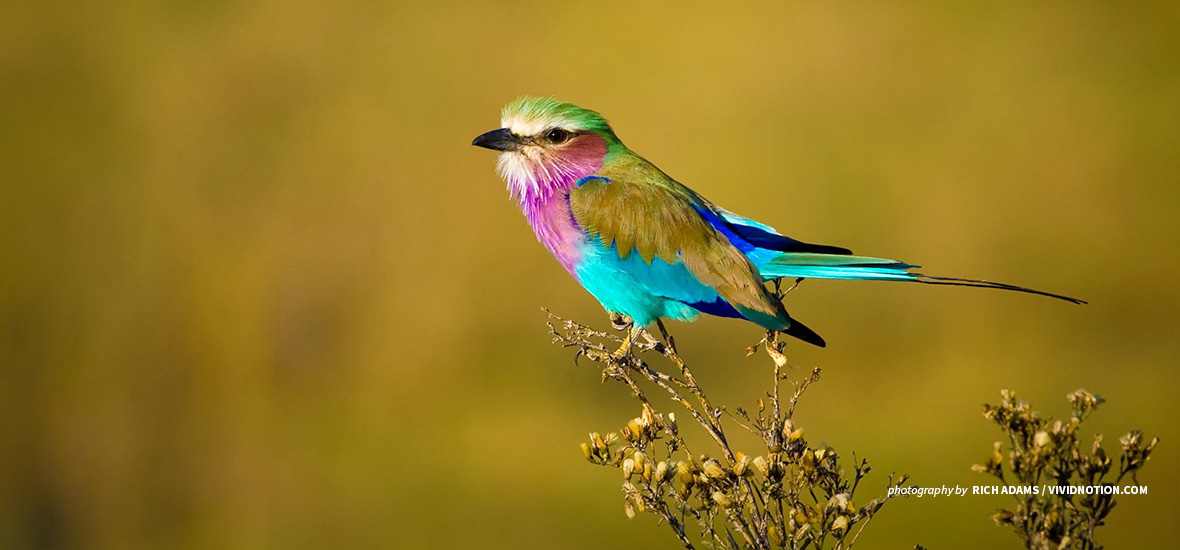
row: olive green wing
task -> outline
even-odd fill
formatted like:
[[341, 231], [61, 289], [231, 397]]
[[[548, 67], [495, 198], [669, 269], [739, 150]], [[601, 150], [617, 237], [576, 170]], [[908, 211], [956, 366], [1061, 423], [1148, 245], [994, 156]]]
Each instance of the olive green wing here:
[[[645, 161], [641, 160], [600, 172], [601, 177], [585, 178], [570, 194], [571, 213], [578, 225], [602, 246], [625, 260], [637, 253], [643, 263], [623, 262], [633, 266], [632, 275], [652, 293], [691, 304], [720, 297], [744, 317], [767, 328], [783, 330], [792, 324], [780, 302], [763, 286], [761, 277], [752, 263], [705, 219], [701, 212], [712, 207], [693, 192], [665, 175]], [[682, 267], [685, 276], [678, 276], [674, 271], [650, 269], [656, 259], [675, 267]]]

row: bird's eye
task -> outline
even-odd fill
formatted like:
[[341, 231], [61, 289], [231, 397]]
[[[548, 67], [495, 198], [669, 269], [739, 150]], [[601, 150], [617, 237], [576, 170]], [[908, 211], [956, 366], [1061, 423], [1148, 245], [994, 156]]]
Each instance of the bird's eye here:
[[572, 137], [571, 133], [565, 130], [558, 128], [554, 128], [547, 131], [544, 136], [547, 141], [556, 144], [562, 143], [568, 140]]

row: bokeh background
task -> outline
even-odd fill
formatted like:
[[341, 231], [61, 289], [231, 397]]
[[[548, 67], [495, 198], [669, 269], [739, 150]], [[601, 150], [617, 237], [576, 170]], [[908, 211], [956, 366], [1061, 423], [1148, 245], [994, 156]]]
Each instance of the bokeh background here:
[[[809, 281], [789, 297], [788, 308], [829, 340], [828, 350], [792, 345], [792, 363], [826, 372], [802, 403], [798, 418], [810, 437], [872, 460], [879, 472], [906, 472], [925, 485], [991, 483], [968, 468], [986, 457], [999, 434], [979, 413], [1009, 387], [1050, 415], [1067, 413], [1066, 393], [1085, 386], [1110, 400], [1091, 423], [1111, 441], [1133, 427], [1164, 438], [1141, 480], [1150, 494], [1123, 497], [1099, 540], [1114, 549], [1175, 545], [1180, 504], [1177, 246], [1180, 160], [1180, 10], [1175, 2], [813, 3], [332, 2], [25, 2], [5, 7], [0, 35], [0, 548], [673, 548], [674, 539], [650, 517], [624, 520], [616, 471], [588, 466], [577, 450], [587, 431], [614, 429], [639, 412], [624, 390], [548, 343], [540, 307], [602, 325], [602, 310], [539, 246], [493, 171], [494, 154], [468, 146], [473, 136], [498, 126], [500, 106], [521, 94], [551, 95], [603, 111], [626, 143], [715, 202], [805, 239], [920, 263], [931, 273], [989, 278], [1084, 297], [1088, 307], [1000, 292], [877, 283]], [[1005, 497], [900, 500], [889, 505], [862, 537], [863, 548], [1017, 548], [1017, 540], [987, 518]], [[715, 399], [747, 405], [766, 387], [766, 359], [742, 357], [759, 330], [728, 319], [671, 327]]]

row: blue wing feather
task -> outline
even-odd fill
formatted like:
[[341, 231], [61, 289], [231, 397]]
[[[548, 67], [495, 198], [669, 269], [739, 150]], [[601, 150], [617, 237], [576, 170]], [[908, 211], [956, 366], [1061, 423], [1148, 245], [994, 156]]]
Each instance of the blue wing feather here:
[[698, 205], [697, 210], [708, 222], [751, 260], [765, 279], [787, 278], [810, 278], [876, 280], [915, 280], [915, 275], [907, 271], [918, 266], [888, 259], [858, 256], [853, 256], [850, 250], [839, 247], [806, 243], [781, 235], [772, 227], [737, 215], [720, 208]]

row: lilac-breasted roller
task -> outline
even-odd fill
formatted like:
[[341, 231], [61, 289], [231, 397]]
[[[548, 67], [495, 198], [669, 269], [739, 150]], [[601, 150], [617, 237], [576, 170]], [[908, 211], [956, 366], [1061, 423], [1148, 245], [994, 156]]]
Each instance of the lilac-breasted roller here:
[[727, 211], [678, 182], [625, 146], [599, 113], [552, 99], [522, 97], [503, 108], [501, 128], [477, 136], [472, 145], [500, 151], [498, 169], [542, 245], [609, 311], [632, 318], [632, 330], [619, 352], [624, 355], [644, 327], [663, 318], [693, 321], [700, 313], [749, 320], [767, 329], [779, 331], [820, 347], [826, 346], [821, 336], [789, 316], [779, 299], [765, 287], [764, 281], [786, 278], [807, 278], [903, 281], [1003, 289], [1042, 295], [1077, 303], [1082, 300], [1012, 285], [980, 280], [930, 276], [910, 270], [918, 266], [895, 260], [853, 255], [849, 249], [802, 242], [779, 234], [774, 228]]

